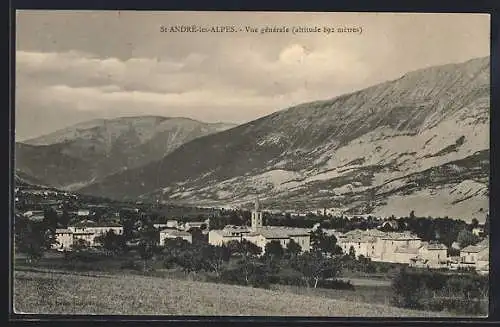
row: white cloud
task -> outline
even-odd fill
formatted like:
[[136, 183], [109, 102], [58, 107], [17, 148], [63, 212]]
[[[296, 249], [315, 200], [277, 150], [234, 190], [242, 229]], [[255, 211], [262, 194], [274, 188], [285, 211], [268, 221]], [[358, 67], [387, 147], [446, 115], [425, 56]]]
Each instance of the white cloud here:
[[17, 51], [17, 75], [18, 97], [22, 98], [24, 103], [31, 101], [33, 106], [42, 105], [69, 110], [114, 112], [118, 115], [128, 113], [143, 114], [147, 112], [168, 115], [182, 115], [200, 119], [225, 120], [229, 119], [239, 121], [250, 120], [297, 103], [334, 95], [336, 83], [338, 88], [349, 84], [349, 78], [356, 81], [361, 76], [350, 77], [350, 72], [357, 69], [362, 71], [362, 65], [351, 56], [329, 49], [306, 49], [296, 44], [283, 48], [274, 60], [248, 48], [236, 54], [222, 51], [211, 56], [191, 52], [184, 60], [175, 61], [167, 58], [133, 58], [126, 60], [115, 58], [98, 58], [87, 53], [72, 52], [60, 53]]
[[[21, 135], [53, 131], [81, 119], [152, 114], [168, 116], [185, 116], [200, 120], [245, 122], [298, 103], [329, 98], [400, 76], [408, 71], [424, 66], [463, 61], [487, 53], [488, 39], [485, 33], [489, 26], [484, 18], [468, 16], [467, 21], [479, 28], [473, 30], [461, 17], [413, 15], [298, 13], [133, 13], [53, 13], [36, 11], [19, 15], [17, 24], [16, 81], [16, 112], [20, 118], [16, 124]], [[287, 26], [318, 25], [362, 25], [364, 30], [362, 35], [325, 35], [321, 33], [296, 35], [273, 33], [264, 34], [198, 33], [159, 33], [159, 26], [171, 24], [190, 24], [213, 25], [214, 20], [223, 25]]]

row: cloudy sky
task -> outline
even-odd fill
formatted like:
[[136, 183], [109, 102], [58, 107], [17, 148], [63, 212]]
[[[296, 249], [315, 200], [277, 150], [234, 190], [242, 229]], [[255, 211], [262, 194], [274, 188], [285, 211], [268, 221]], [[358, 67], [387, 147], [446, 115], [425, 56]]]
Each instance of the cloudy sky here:
[[[104, 12], [18, 11], [16, 27], [16, 140], [22, 140], [38, 136], [89, 119], [144, 115], [188, 117], [209, 122], [228, 122], [243, 123], [299, 103], [329, 98], [398, 77], [409, 71], [429, 66], [457, 62], [489, 55], [489, 15], [467, 14], [277, 13], [123, 12]], [[224, 25], [261, 27], [362, 27], [362, 33], [307, 33], [295, 35], [291, 33], [161, 33], [160, 28], [178, 24], [210, 26]]]

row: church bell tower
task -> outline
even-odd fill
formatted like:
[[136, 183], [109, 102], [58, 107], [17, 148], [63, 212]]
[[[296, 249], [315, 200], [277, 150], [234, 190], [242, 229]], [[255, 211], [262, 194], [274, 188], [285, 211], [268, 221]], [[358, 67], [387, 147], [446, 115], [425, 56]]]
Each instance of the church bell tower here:
[[255, 206], [251, 216], [251, 227], [254, 231], [258, 229], [263, 226], [263, 220], [262, 213], [260, 210], [260, 203], [258, 197], [255, 201]]

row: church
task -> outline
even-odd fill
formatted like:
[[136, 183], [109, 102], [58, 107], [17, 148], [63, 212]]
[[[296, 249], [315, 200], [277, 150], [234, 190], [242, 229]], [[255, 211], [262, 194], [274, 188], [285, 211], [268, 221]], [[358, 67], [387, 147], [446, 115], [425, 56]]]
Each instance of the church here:
[[309, 252], [311, 247], [310, 242], [310, 229], [285, 227], [279, 226], [264, 226], [263, 221], [263, 213], [260, 207], [260, 202], [256, 198], [254, 209], [251, 214], [251, 227], [243, 226], [227, 225], [221, 230], [211, 230], [209, 233], [209, 243], [213, 245], [220, 246], [234, 240], [239, 241], [244, 239], [255, 244], [261, 248], [263, 254], [265, 249], [266, 244], [275, 241], [279, 242], [285, 250], [291, 240], [295, 241], [301, 248], [303, 252]]

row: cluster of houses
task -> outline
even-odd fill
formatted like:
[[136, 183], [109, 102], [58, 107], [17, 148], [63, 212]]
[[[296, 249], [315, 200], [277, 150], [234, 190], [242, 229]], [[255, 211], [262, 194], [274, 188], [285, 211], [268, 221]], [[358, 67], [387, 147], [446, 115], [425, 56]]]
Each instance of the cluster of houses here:
[[266, 244], [275, 241], [279, 242], [285, 249], [291, 239], [301, 246], [302, 251], [310, 251], [310, 235], [311, 229], [270, 226], [263, 226], [263, 216], [258, 199], [257, 199], [251, 215], [251, 227], [243, 226], [228, 225], [220, 230], [210, 230], [208, 236], [208, 241], [210, 244], [220, 246], [235, 240], [237, 241], [246, 240], [256, 245], [261, 248], [262, 253], [264, 253]]
[[100, 244], [96, 240], [99, 236], [104, 235], [108, 232], [111, 231], [118, 235], [123, 235], [123, 226], [108, 223], [104, 225], [95, 223], [91, 221], [83, 221], [77, 226], [69, 226], [64, 229], [56, 229], [55, 235], [57, 243], [53, 245], [53, 248], [62, 251], [71, 250], [72, 246], [80, 240], [85, 241], [90, 246], [95, 246]]
[[[84, 240], [90, 246], [99, 246], [98, 237], [106, 234], [107, 232], [112, 231], [118, 235], [123, 235], [123, 227], [118, 224], [108, 223], [100, 224], [88, 219], [86, 219], [79, 222], [77, 226], [69, 226], [64, 229], [56, 229], [55, 235], [57, 242], [52, 248], [62, 251], [69, 251], [72, 247], [79, 239]], [[192, 233], [188, 232], [195, 228], [200, 229], [204, 234], [208, 233], [208, 227], [209, 221], [197, 222], [191, 222], [181, 223], [176, 220], [170, 220], [163, 224], [154, 224], [153, 227], [159, 231], [159, 244], [164, 246], [166, 239], [175, 239], [180, 238], [192, 243]]]
[[[485, 273], [489, 270], [489, 243], [487, 238], [478, 244], [460, 249], [460, 256], [454, 257], [448, 256], [448, 248], [443, 244], [436, 242], [426, 242], [408, 231], [400, 232], [383, 231], [378, 229], [358, 230], [343, 233], [333, 230], [324, 230], [327, 234], [335, 236], [344, 253], [354, 253], [356, 257], [363, 256], [373, 261], [406, 264], [417, 267], [457, 269], [461, 267], [469, 267]], [[192, 229], [198, 229], [203, 234], [208, 235], [209, 244], [219, 246], [234, 241], [246, 240], [260, 247], [263, 254], [267, 243], [278, 241], [284, 249], [292, 240], [300, 246], [303, 252], [311, 250], [311, 233], [317, 226], [311, 228], [297, 228], [277, 226], [263, 226], [263, 213], [260, 209], [259, 201], [257, 199], [251, 215], [251, 226], [226, 225], [223, 229], [209, 230], [210, 221], [180, 223], [176, 220], [170, 220], [162, 224], [153, 224], [159, 234], [159, 244], [164, 245], [166, 240], [180, 238], [193, 243]], [[112, 230], [119, 235], [123, 233], [123, 226], [110, 224], [100, 225], [92, 221], [78, 225], [56, 230], [56, 237], [58, 244], [54, 246], [60, 250], [70, 250], [72, 245], [79, 239], [84, 239], [90, 246], [97, 246], [96, 238]]]
[[338, 244], [346, 254], [354, 251], [355, 255], [359, 257], [361, 255], [374, 261], [383, 262], [408, 264], [415, 267], [459, 269], [460, 268], [473, 268], [479, 272], [486, 273], [489, 271], [489, 242], [488, 238], [475, 245], [468, 246], [460, 250], [460, 256], [448, 256], [448, 250], [447, 246], [438, 242], [427, 242], [409, 232], [385, 232], [375, 229], [369, 230], [354, 230], [343, 234], [333, 231], [326, 231], [336, 236]]
[[372, 230], [355, 230], [342, 234], [337, 234], [338, 243], [344, 252], [349, 253], [352, 247], [357, 257], [361, 255], [375, 261], [395, 263], [402, 263], [414, 266], [420, 266], [432, 268], [437, 268], [446, 267], [448, 263], [448, 259], [447, 255], [448, 249], [445, 245], [439, 243], [425, 242], [415, 235], [409, 232], [385, 232], [376, 229]]

